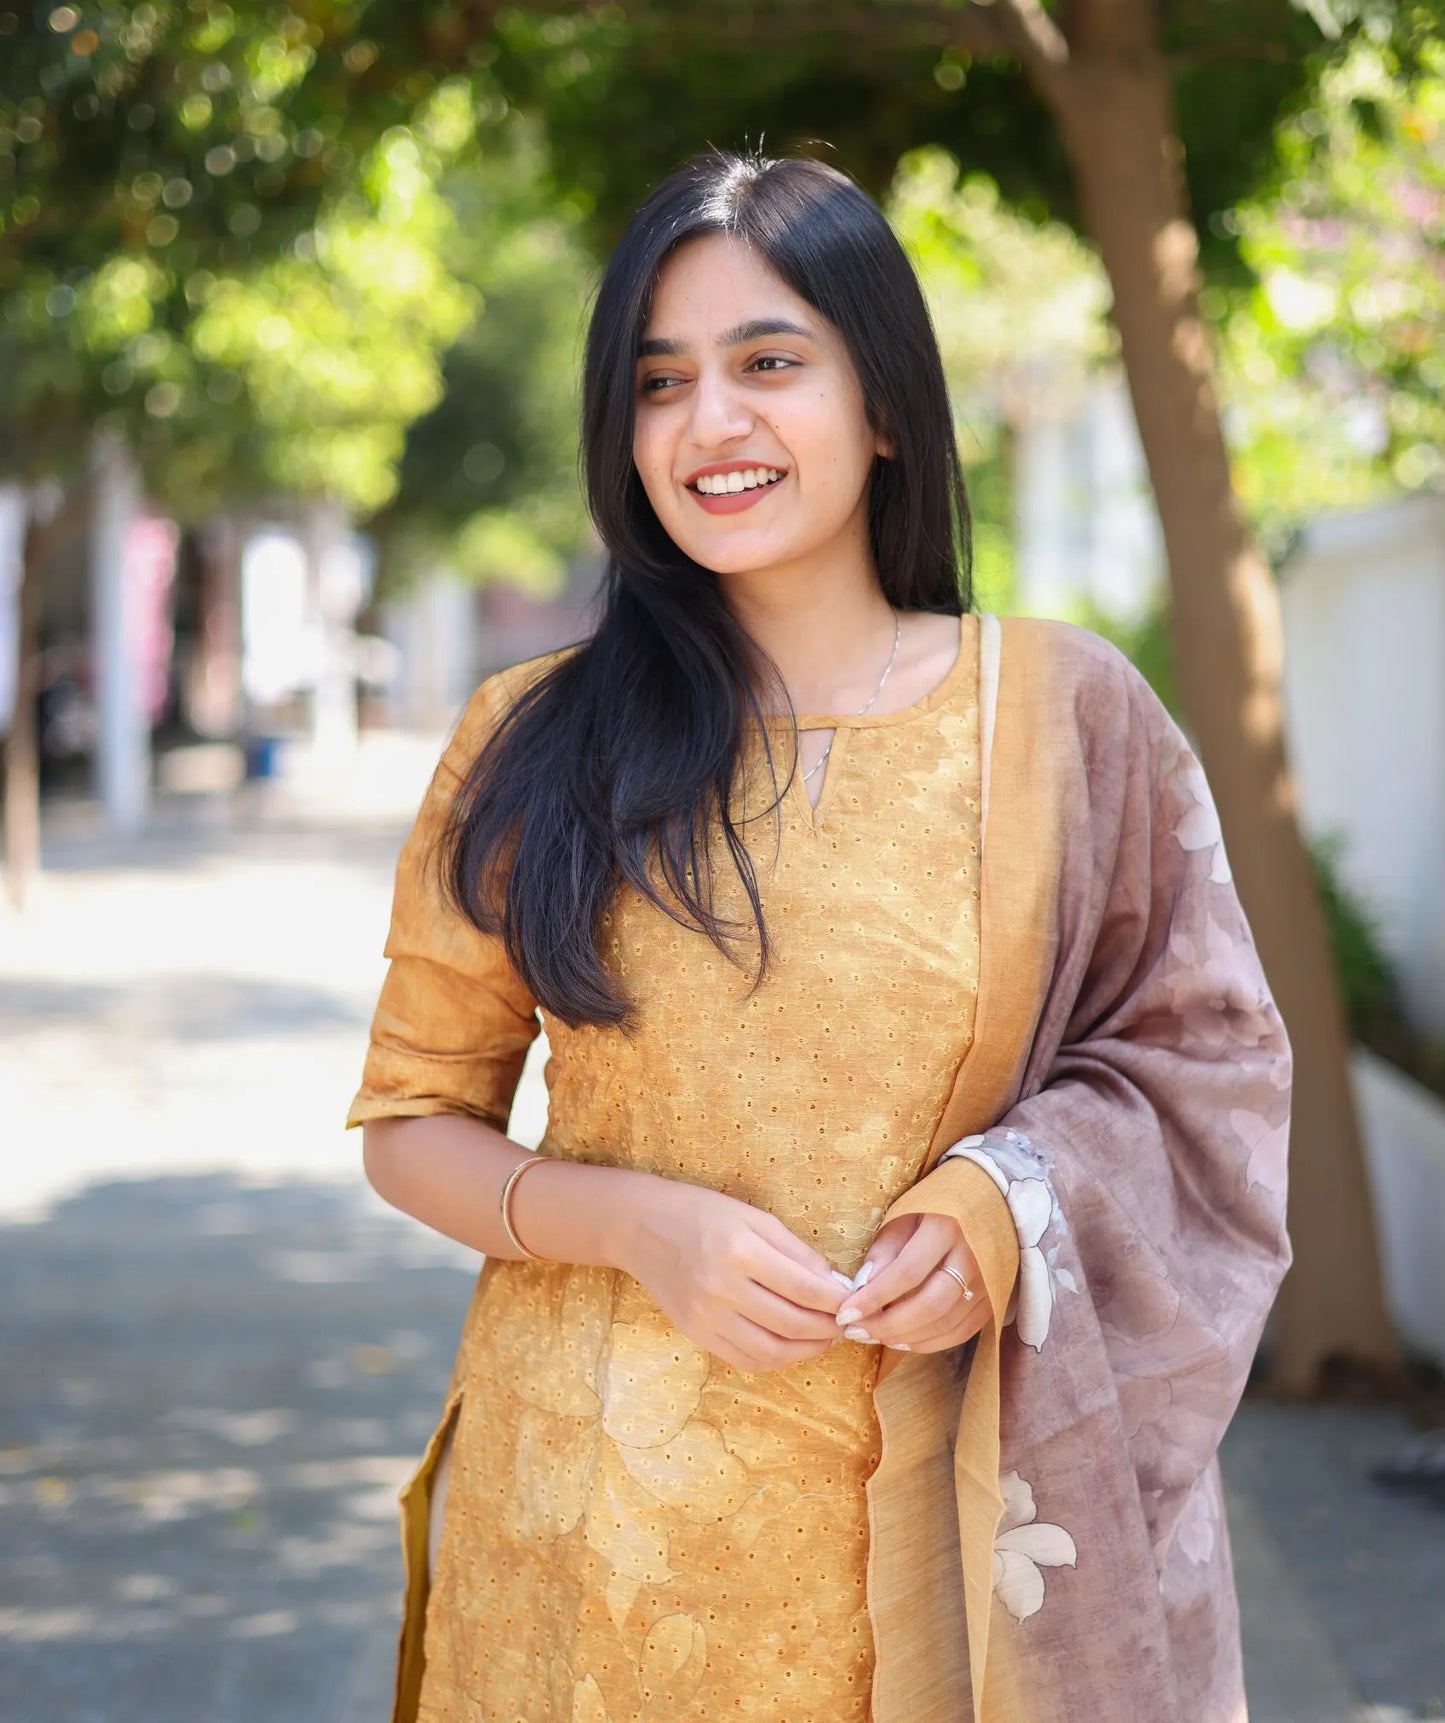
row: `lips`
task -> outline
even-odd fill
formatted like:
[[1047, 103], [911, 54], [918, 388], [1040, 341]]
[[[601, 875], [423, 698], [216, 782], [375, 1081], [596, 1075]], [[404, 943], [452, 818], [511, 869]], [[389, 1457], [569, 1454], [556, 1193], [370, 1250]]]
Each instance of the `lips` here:
[[770, 483], [757, 484], [752, 488], [716, 493], [699, 491], [690, 484], [686, 489], [694, 502], [707, 513], [714, 515], [727, 515], [739, 513], [757, 506], [767, 497], [782, 487], [787, 481], [787, 473], [783, 472], [780, 478]]
[[734, 464], [726, 467], [708, 468], [694, 475], [687, 481], [688, 487], [704, 494], [734, 494], [778, 482], [785, 476], [787, 469], [768, 465]]
[[684, 483], [695, 504], [711, 515], [736, 514], [754, 506], [768, 493], [786, 481], [790, 469], [754, 460], [735, 458], [728, 461], [709, 464], [689, 474]]

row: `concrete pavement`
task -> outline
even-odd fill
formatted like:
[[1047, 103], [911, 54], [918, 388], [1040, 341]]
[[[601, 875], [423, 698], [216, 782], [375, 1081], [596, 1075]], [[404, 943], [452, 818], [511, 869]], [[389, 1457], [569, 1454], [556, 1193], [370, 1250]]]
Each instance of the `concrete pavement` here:
[[[476, 1260], [385, 1210], [359, 1179], [356, 1142], [340, 1130], [376, 988], [394, 852], [438, 740], [372, 742], [359, 775], [313, 770], [235, 799], [168, 803], [145, 838], [119, 844], [97, 831], [87, 808], [58, 809], [47, 828], [48, 875], [25, 924], [0, 918], [0, 1637], [0, 1715], [16, 1723], [381, 1723], [388, 1710], [398, 1574], [394, 1497], [435, 1416]], [[1409, 1433], [1392, 1411], [1249, 1406], [1225, 1447], [1254, 1723], [1398, 1723], [1445, 1715], [1445, 1513], [1370, 1485], [1368, 1475]], [[541, 1093], [534, 1061], [521, 1100], [528, 1136], [538, 1130]]]

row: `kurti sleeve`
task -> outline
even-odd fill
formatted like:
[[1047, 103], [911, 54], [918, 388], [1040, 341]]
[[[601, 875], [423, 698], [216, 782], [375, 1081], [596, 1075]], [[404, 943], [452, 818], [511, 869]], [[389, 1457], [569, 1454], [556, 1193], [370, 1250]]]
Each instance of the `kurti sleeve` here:
[[540, 1028], [535, 999], [513, 969], [501, 938], [481, 933], [448, 902], [442, 890], [438, 846], [449, 807], [469, 767], [505, 709], [506, 683], [493, 676], [473, 695], [432, 778], [398, 862], [389, 930], [383, 951], [389, 962], [372, 1023], [361, 1083], [347, 1116], [347, 1128], [381, 1117], [464, 1113], [505, 1130], [526, 1053]]
[[1019, 1271], [1020, 1247], [1016, 1226], [1004, 1195], [995, 1179], [980, 1165], [960, 1158], [946, 1158], [905, 1192], [888, 1208], [881, 1225], [908, 1214], [944, 1214], [955, 1220], [975, 1258], [993, 1303], [1000, 1312], [1007, 1307]]

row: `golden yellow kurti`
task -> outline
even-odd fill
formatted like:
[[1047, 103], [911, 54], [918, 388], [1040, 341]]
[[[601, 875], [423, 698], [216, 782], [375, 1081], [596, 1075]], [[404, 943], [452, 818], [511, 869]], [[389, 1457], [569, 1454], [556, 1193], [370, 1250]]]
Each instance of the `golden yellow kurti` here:
[[[823, 1357], [774, 1373], [742, 1373], [690, 1344], [631, 1277], [609, 1270], [492, 1260], [485, 1267], [465, 1327], [444, 1428], [454, 1447], [438, 1561], [427, 1593], [419, 1525], [409, 1531], [412, 1621], [404, 1640], [398, 1716], [433, 1722], [675, 1723], [706, 1718], [866, 1723], [874, 1658], [867, 1592], [869, 1532], [865, 1485], [880, 1457], [873, 1396], [881, 1349], [840, 1340]], [[706, 940], [624, 893], [605, 924], [602, 948], [641, 1011], [636, 1035], [547, 1021], [550, 1112], [543, 1152], [700, 1182], [768, 1210], [845, 1272], [856, 1270], [889, 1205], [918, 1178], [973, 1030], [978, 974], [979, 754], [977, 619], [962, 618], [958, 662], [934, 693], [902, 712], [840, 719], [816, 811], [795, 778], [781, 810], [748, 823], [775, 959], [758, 990]], [[448, 797], [526, 667], [480, 689], [450, 746], [400, 864], [385, 983], [351, 1120], [461, 1109], [503, 1125], [523, 1055], [534, 1031], [533, 1004], [498, 948], [445, 909], [425, 861]], [[428, 1467], [412, 1500], [423, 1519]], [[724, 903], [742, 901], [721, 873]]]

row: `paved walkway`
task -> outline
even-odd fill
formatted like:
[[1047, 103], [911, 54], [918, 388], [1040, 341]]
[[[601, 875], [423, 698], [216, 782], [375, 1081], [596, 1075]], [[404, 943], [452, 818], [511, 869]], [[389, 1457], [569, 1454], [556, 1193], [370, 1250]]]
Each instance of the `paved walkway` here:
[[[307, 793], [167, 805], [145, 839], [119, 844], [98, 833], [88, 809], [59, 809], [49, 824], [47, 876], [25, 923], [0, 919], [0, 1494], [0, 1715], [20, 1723], [380, 1723], [387, 1716], [399, 1570], [393, 1497], [435, 1417], [476, 1260], [387, 1211], [359, 1180], [356, 1142], [340, 1130], [381, 968], [380, 949], [396, 843], [436, 745], [373, 744], [362, 779], [303, 777]], [[1409, 1433], [1394, 1413], [1246, 1406], [1225, 1450], [1255, 1723], [1397, 1723], [1445, 1715], [1445, 1513], [1375, 1490], [1367, 1476]], [[533, 1135], [542, 1098], [534, 1062], [520, 1103]]]

